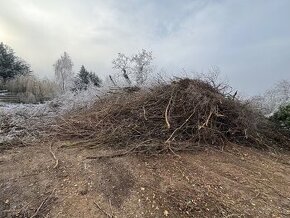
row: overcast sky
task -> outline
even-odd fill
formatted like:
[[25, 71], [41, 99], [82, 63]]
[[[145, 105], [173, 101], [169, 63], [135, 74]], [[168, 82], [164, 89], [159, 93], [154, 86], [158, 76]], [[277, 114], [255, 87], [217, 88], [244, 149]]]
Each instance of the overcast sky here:
[[205, 72], [212, 66], [218, 66], [224, 75], [234, 87], [248, 94], [256, 94], [270, 87], [277, 81], [283, 79], [290, 79], [290, 0], [126, 0], [0, 0], [0, 40], [12, 47], [19, 56], [23, 58], [31, 65], [34, 72], [39, 75], [51, 78], [54, 74], [52, 65], [65, 50], [70, 54], [74, 63], [74, 70], [78, 71], [82, 63], [89, 69], [103, 76], [112, 72], [111, 60], [120, 52], [132, 54], [143, 48], [153, 51], [154, 63], [158, 69], [164, 68], [171, 75], [176, 74], [181, 76], [183, 69], [189, 73], [194, 71]]

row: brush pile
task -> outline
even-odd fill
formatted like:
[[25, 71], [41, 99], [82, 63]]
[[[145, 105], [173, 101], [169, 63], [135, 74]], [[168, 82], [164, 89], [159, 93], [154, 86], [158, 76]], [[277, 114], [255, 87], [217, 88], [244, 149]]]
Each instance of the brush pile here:
[[237, 99], [235, 95], [227, 93], [223, 87], [213, 84], [208, 81], [197, 79], [179, 79], [167, 84], [159, 84], [149, 89], [129, 92], [124, 90], [112, 93], [99, 99], [90, 109], [85, 109], [82, 111], [72, 112], [64, 116], [53, 126], [52, 130], [59, 139], [68, 140], [76, 140], [82, 144], [86, 144], [90, 146], [106, 146], [144, 152], [153, 152], [167, 150], [173, 151], [194, 149], [198, 146], [210, 145], [215, 146], [221, 146], [228, 142], [236, 143], [260, 147], [273, 147], [273, 145], [282, 144], [286, 147], [289, 147], [289, 137], [275, 129], [272, 125], [256, 112], [247, 104]]

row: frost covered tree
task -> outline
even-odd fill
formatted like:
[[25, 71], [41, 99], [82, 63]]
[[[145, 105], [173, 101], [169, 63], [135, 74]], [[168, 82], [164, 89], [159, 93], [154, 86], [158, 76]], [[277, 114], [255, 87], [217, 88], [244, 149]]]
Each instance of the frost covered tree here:
[[[118, 53], [118, 57], [117, 58], [113, 60], [113, 69], [118, 69], [121, 73], [122, 71], [122, 75], [130, 86], [133, 82], [137, 84], [138, 86], [143, 85], [151, 71], [152, 71], [152, 66], [151, 66], [153, 58], [152, 56], [152, 52], [142, 49], [142, 51], [134, 55], [130, 58], [124, 54], [120, 53]], [[133, 79], [131, 78], [129, 77], [133, 77]]]
[[2, 79], [4, 83], [8, 80], [11, 79], [15, 78], [16, 76], [29, 74], [31, 72], [30, 67], [27, 63], [15, 55], [14, 51], [8, 46], [1, 42], [0, 45], [0, 79]]
[[97, 87], [100, 87], [102, 83], [102, 81], [94, 72], [90, 72], [89, 75], [89, 77], [90, 83]]
[[59, 58], [54, 65], [55, 75], [56, 80], [60, 87], [61, 87], [62, 91], [64, 91], [68, 89], [73, 79], [73, 70], [72, 72], [73, 63], [68, 53], [64, 52], [64, 55]]
[[271, 113], [277, 111], [280, 106], [284, 106], [288, 104], [290, 101], [290, 82], [286, 80], [281, 80], [271, 89], [267, 91], [266, 92], [264, 95], [265, 103]]
[[152, 71], [152, 69], [151, 64], [153, 59], [152, 54], [152, 52], [149, 52], [144, 49], [142, 49], [142, 51], [132, 57], [131, 61], [132, 65], [132, 70], [135, 76], [136, 81], [137, 85], [143, 85], [145, 81], [146, 81], [148, 76]]
[[89, 73], [82, 64], [79, 74], [77, 76], [83, 84], [89, 84], [90, 80], [89, 79]]
[[113, 67], [113, 69], [116, 69], [121, 71], [122, 73], [122, 75], [128, 84], [131, 85], [131, 81], [129, 77], [129, 72], [128, 72], [130, 69], [130, 58], [126, 56], [126, 55], [122, 53], [118, 53], [118, 57], [112, 61]]
[[77, 75], [75, 79], [75, 88], [74, 86], [73, 90], [86, 90], [90, 84], [91, 84], [97, 87], [100, 87], [102, 82], [101, 80], [95, 73], [87, 71], [85, 67], [82, 64], [80, 71]]
[[254, 96], [251, 100], [252, 104], [257, 108], [261, 110], [265, 115], [269, 116], [274, 113], [281, 107], [288, 105], [290, 102], [290, 81], [285, 80], [281, 80], [283, 81], [278, 82], [274, 87], [268, 90], [262, 95], [258, 96]]

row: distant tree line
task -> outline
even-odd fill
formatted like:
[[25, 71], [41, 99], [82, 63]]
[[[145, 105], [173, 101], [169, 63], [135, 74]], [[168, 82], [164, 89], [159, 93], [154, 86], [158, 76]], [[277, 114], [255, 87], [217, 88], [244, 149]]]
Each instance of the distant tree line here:
[[[31, 103], [42, 102], [51, 99], [56, 96], [58, 92], [87, 90], [91, 86], [98, 87], [102, 87], [102, 80], [94, 72], [88, 71], [83, 64], [78, 73], [74, 76], [73, 67], [73, 63], [68, 53], [64, 52], [58, 60], [53, 65], [55, 73], [55, 81], [45, 80], [41, 80], [33, 75], [29, 64], [15, 54], [12, 48], [2, 42], [0, 44], [0, 89], [4, 88], [11, 92], [17, 93], [23, 102]], [[279, 83], [272, 89], [267, 91], [264, 95], [252, 97], [251, 104], [262, 112], [266, 116], [284, 128], [290, 129], [290, 82], [285, 80]], [[113, 67], [124, 80], [129, 87], [135, 86], [139, 87], [145, 84], [149, 74], [152, 72], [152, 52], [142, 49], [139, 53], [129, 56], [122, 53], [118, 53], [117, 57], [112, 61]], [[118, 86], [118, 84], [111, 75], [108, 76], [114, 86]]]
[[76, 76], [74, 76], [74, 73], [72, 69], [73, 65], [73, 63], [70, 57], [67, 52], [64, 52], [63, 56], [60, 57], [53, 66], [54, 66], [56, 80], [62, 91], [64, 92], [68, 90], [76, 91], [81, 90], [85, 90], [87, 89], [89, 85], [94, 85], [92, 86], [100, 87], [102, 82], [100, 78], [93, 72], [91, 72], [87, 71], [83, 64], [80, 70]]
[[[101, 87], [102, 81], [99, 76], [92, 72], [87, 70], [83, 64], [75, 77], [72, 69], [73, 63], [70, 57], [67, 52], [63, 52], [65, 53], [58, 59], [54, 65], [55, 75], [56, 80], [60, 87], [63, 92], [70, 90], [74, 91], [81, 90], [85, 90], [91, 85], [97, 87]], [[126, 81], [127, 85], [132, 86], [132, 85], [141, 86], [144, 84], [152, 70], [152, 52], [143, 49], [142, 51], [130, 57], [122, 53], [118, 53], [117, 58], [113, 59], [112, 64], [114, 69], [118, 70], [118, 72]], [[117, 85], [111, 75], [109, 75], [110, 80], [112, 81], [113, 85]]]

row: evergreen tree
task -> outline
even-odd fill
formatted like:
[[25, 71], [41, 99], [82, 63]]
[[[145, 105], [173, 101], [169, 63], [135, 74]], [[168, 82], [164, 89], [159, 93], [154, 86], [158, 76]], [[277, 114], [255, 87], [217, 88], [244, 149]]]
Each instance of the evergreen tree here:
[[85, 90], [88, 88], [89, 84], [92, 84], [97, 87], [100, 87], [102, 82], [101, 80], [95, 73], [87, 71], [85, 67], [82, 64], [80, 71], [77, 75], [75, 82], [75, 88], [73, 89], [80, 90]]
[[0, 78], [5, 82], [10, 79], [12, 79], [19, 75], [25, 75], [30, 73], [31, 72], [30, 67], [26, 62], [17, 57], [12, 49], [8, 46], [1, 42], [0, 45]]
[[89, 74], [89, 79], [92, 84], [97, 87], [100, 87], [102, 82], [101, 80], [95, 73], [91, 72]]
[[80, 80], [83, 84], [88, 85], [90, 81], [89, 78], [89, 73], [82, 64], [79, 74], [78, 75], [78, 76]]
[[277, 123], [282, 127], [290, 130], [290, 104], [283, 106], [280, 107], [278, 111], [274, 113], [272, 117], [270, 117], [270, 121], [271, 120]]

